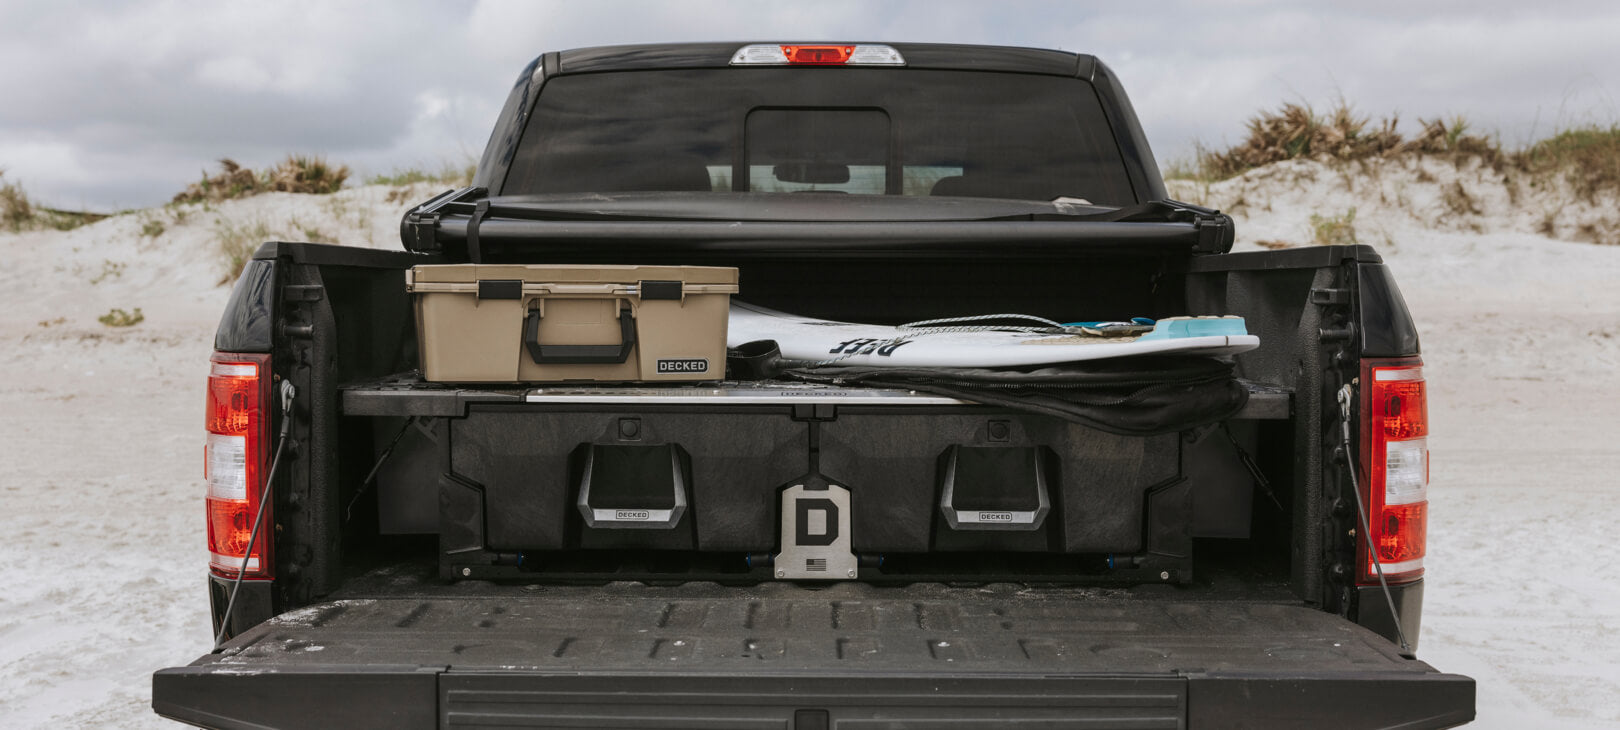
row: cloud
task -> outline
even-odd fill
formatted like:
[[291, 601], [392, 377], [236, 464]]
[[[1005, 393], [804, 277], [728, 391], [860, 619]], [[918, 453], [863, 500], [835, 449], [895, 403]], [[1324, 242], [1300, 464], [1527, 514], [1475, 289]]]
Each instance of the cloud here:
[[1510, 145], [1564, 125], [1620, 119], [1612, 70], [1619, 65], [1620, 8], [1605, 3], [1435, 2], [1367, 2], [1332, 8], [1254, 1], [1211, 3], [1170, 2], [1126, 9], [1057, 2], [754, 3], [713, 0], [673, 3], [598, 2], [186, 3], [153, 0], [119, 5], [7, 3], [0, 16], [0, 97], [0, 166], [43, 201], [107, 209], [161, 203], [221, 156], [263, 166], [288, 153], [321, 154], [368, 172], [460, 161], [480, 151], [515, 73], [540, 51], [608, 44], [703, 40], [838, 39], [961, 42], [1060, 48], [1098, 54], [1122, 77], [1161, 160], [1187, 155], [1195, 139], [1217, 144], [1240, 138], [1244, 119], [1259, 109], [1294, 99], [1324, 104], [1342, 95], [1370, 115], [1398, 112], [1406, 119], [1465, 113], [1484, 131], [1499, 131]]

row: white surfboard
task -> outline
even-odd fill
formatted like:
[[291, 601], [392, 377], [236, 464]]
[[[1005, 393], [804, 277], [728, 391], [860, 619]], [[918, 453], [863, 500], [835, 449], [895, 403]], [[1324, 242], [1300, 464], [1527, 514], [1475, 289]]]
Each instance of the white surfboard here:
[[[1258, 348], [1259, 338], [1246, 333], [1242, 317], [1181, 317], [1158, 320], [1149, 332], [1124, 336], [1108, 336], [1001, 331], [941, 332], [929, 327], [911, 328], [837, 322], [788, 314], [733, 300], [730, 309], [727, 340], [728, 348], [759, 340], [776, 340], [784, 358], [818, 363], [836, 360], [837, 365], [905, 367], [1005, 367], [1030, 366], [1151, 354], [1181, 353], [1207, 355], [1229, 355]], [[965, 322], [969, 325], [981, 325], [985, 322]]]

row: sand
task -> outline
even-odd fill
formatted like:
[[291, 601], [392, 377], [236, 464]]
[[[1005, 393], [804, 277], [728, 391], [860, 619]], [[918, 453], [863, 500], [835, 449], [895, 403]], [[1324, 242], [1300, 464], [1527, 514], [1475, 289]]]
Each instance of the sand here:
[[[1424, 182], [1415, 170], [1384, 170], [1376, 180], [1306, 163], [1290, 163], [1214, 186], [1180, 186], [1175, 194], [1230, 207], [1239, 198], [1240, 249], [1261, 241], [1310, 242], [1310, 214], [1338, 215], [1354, 205], [1359, 239], [1378, 246], [1394, 270], [1421, 330], [1431, 394], [1433, 478], [1426, 606], [1419, 656], [1444, 670], [1472, 675], [1479, 681], [1479, 728], [1610, 727], [1620, 724], [1620, 566], [1608, 557], [1609, 530], [1620, 521], [1619, 474], [1620, 327], [1620, 246], [1556, 240], [1539, 234], [1541, 212], [1498, 206], [1458, 217], [1444, 203], [1444, 163]], [[390, 189], [370, 186], [327, 197], [280, 194], [191, 208], [183, 222], [164, 210], [122, 216], [72, 231], [0, 235], [0, 537], [0, 727], [170, 727], [149, 711], [150, 672], [189, 661], [209, 649], [201, 498], [202, 388], [214, 325], [228, 293], [214, 239], [222, 226], [257, 220], [295, 241], [306, 228], [343, 243], [395, 248], [401, 203], [386, 201]], [[1602, 223], [1603, 205], [1565, 211], [1553, 234], [1576, 238], [1589, 219]], [[141, 308], [145, 322], [117, 330], [96, 321], [113, 308]], [[1406, 203], [1373, 203], [1378, 186], [1406, 191]], [[1478, 174], [1478, 198], [1491, 200], [1488, 175], [1452, 169], [1456, 175]], [[151, 219], [166, 223], [156, 238], [141, 235]], [[432, 191], [424, 186], [404, 199], [422, 200]]]

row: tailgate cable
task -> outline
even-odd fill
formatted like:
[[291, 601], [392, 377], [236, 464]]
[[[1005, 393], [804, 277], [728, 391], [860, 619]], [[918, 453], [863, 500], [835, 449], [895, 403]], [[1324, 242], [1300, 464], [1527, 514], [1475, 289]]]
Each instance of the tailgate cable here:
[[280, 395], [282, 420], [277, 447], [260, 496], [260, 504], [254, 518], [253, 528], [236, 577], [232, 584], [227, 604], [220, 621], [220, 627], [214, 641], [213, 653], [220, 651], [230, 626], [230, 620], [260, 529], [266, 506], [273, 501], [273, 485], [276, 472], [286, 448], [292, 419], [292, 405], [297, 389], [284, 378], [281, 382]]
[[378, 458], [367, 475], [362, 481], [345, 509], [345, 523], [352, 521], [352, 509], [372, 484], [376, 476], [395, 448], [408, 431], [412, 425], [418, 422], [418, 416], [409, 416]]
[[1352, 386], [1347, 383], [1341, 387], [1337, 395], [1341, 416], [1341, 426], [1346, 468], [1349, 475], [1353, 494], [1356, 502], [1361, 529], [1361, 538], [1366, 544], [1394, 624], [1400, 647], [1406, 655], [1411, 656], [1413, 652], [1405, 636], [1400, 615], [1393, 600], [1376, 547], [1372, 543], [1368, 512], [1359, 488], [1351, 439], [1351, 412]]
[[1219, 427], [1233, 448], [1242, 465], [1246, 468], [1254, 483], [1270, 500], [1279, 512], [1286, 512], [1264, 473], [1252, 456], [1240, 444], [1228, 426], [1228, 421], [1219, 421]]

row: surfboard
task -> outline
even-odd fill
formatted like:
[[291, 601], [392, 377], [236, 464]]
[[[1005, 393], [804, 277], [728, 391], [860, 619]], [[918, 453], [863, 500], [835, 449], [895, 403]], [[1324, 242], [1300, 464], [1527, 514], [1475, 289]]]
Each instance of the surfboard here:
[[[733, 300], [730, 307], [727, 340], [728, 348], [759, 340], [776, 340], [784, 358], [819, 363], [834, 361], [840, 365], [910, 367], [1005, 367], [1032, 366], [1139, 355], [1179, 353], [1206, 355], [1230, 355], [1258, 348], [1260, 338], [1246, 333], [1243, 317], [1175, 317], [1155, 321], [1149, 331], [1110, 336], [1084, 333], [1078, 325], [1067, 328], [1073, 332], [967, 331], [952, 330], [954, 326], [908, 328], [832, 321], [789, 314]], [[1107, 323], [1087, 323], [1095, 330], [1108, 331]], [[991, 322], [962, 322], [966, 326], [988, 326]]]

